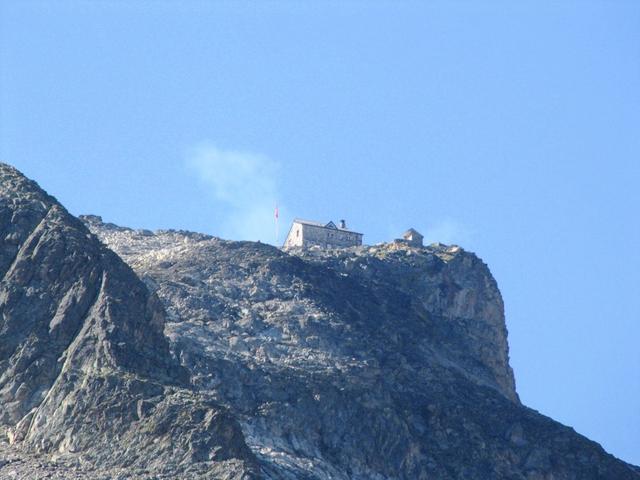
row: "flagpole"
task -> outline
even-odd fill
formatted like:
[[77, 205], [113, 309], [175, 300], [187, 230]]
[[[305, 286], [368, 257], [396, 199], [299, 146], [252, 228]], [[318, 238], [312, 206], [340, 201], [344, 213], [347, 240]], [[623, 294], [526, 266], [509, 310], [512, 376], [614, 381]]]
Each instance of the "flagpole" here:
[[275, 240], [276, 246], [279, 246], [278, 240], [279, 234], [279, 212], [277, 203], [276, 202], [274, 215], [275, 219]]

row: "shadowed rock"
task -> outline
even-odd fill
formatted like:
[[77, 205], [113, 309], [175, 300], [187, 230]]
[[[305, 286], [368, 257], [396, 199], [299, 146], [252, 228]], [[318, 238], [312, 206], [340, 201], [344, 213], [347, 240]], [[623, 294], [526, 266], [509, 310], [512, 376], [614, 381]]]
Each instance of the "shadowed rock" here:
[[46, 453], [69, 454], [82, 453], [84, 458], [97, 460], [100, 465], [143, 465], [167, 470], [183, 464], [235, 460], [246, 463], [248, 473], [255, 463], [237, 424], [225, 410], [201, 395], [187, 391], [189, 373], [172, 358], [164, 333], [165, 313], [160, 302], [117, 255], [103, 246], [83, 225], [36, 185], [11, 167], [0, 164], [0, 359], [0, 422], [10, 441]]

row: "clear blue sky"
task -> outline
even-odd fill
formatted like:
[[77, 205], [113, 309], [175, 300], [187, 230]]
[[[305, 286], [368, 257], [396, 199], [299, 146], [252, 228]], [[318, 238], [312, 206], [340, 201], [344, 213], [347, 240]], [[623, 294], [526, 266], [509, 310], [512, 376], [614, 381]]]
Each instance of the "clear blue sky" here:
[[35, 178], [75, 214], [94, 213], [119, 224], [148, 228], [183, 228], [222, 236], [274, 242], [273, 204], [280, 203], [282, 233], [293, 216], [323, 220], [344, 218], [371, 243], [392, 239], [412, 225], [432, 240], [457, 243], [483, 257], [498, 280], [505, 300], [512, 361], [522, 402], [592, 438], [619, 457], [640, 465], [640, 2], [634, 1], [539, 1], [339, 2], [53, 2], [3, 1], [0, 10], [0, 158]]

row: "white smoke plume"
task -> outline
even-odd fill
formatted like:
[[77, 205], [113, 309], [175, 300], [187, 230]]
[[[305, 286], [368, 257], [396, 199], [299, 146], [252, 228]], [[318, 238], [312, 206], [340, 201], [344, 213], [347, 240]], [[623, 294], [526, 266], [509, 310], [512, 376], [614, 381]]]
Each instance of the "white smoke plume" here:
[[[266, 156], [252, 152], [222, 149], [211, 143], [205, 142], [193, 149], [187, 159], [187, 166], [196, 173], [200, 180], [212, 188], [213, 198], [224, 205], [228, 213], [224, 217], [219, 234], [226, 238], [242, 240], [260, 240], [266, 243], [275, 243], [274, 209], [278, 201], [277, 188], [277, 178], [280, 164]], [[278, 205], [282, 220], [283, 205]], [[279, 243], [283, 240], [281, 227]]]

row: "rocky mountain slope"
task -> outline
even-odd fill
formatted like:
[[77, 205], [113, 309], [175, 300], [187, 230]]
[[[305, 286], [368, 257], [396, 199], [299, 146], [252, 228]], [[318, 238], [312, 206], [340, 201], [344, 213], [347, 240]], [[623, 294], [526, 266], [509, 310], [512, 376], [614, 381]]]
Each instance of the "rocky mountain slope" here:
[[225, 409], [189, 386], [189, 372], [170, 356], [169, 344], [163, 334], [165, 312], [157, 297], [153, 295], [122, 260], [98, 241], [79, 220], [69, 215], [58, 203], [11, 167], [0, 164], [0, 314], [0, 426], [9, 442], [33, 451], [63, 457], [81, 453], [85, 462], [103, 466], [123, 465], [154, 470], [169, 475], [201, 462], [203, 471], [217, 471], [229, 478], [243, 478], [255, 468], [255, 458], [247, 448], [237, 423]]
[[331, 251], [283, 251], [260, 243], [226, 241], [193, 232], [134, 230], [104, 223], [94, 215], [75, 220], [54, 200], [12, 168], [0, 164], [0, 273], [0, 423], [12, 445], [0, 445], [0, 479], [12, 473], [23, 478], [204, 478], [337, 479], [639, 479], [640, 471], [609, 455], [596, 443], [520, 404], [509, 362], [502, 298], [489, 269], [476, 256], [457, 247], [437, 245], [418, 249], [392, 244]]

